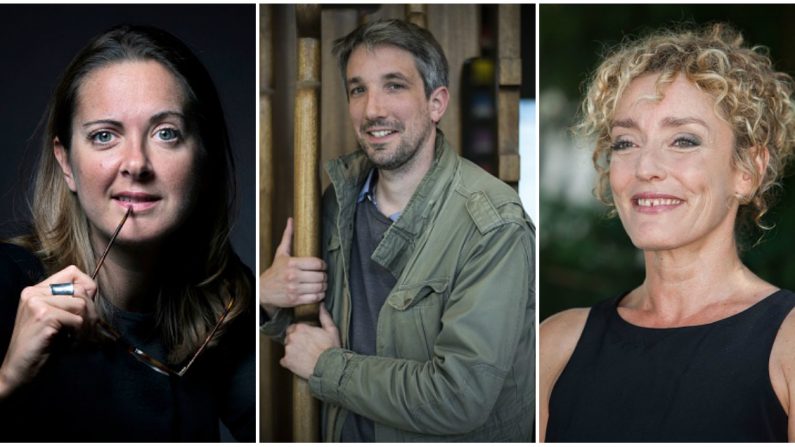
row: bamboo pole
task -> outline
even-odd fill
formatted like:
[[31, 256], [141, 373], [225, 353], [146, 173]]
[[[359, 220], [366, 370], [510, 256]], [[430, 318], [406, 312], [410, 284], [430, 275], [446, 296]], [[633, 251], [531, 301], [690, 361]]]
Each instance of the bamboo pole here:
[[[295, 216], [294, 255], [300, 257], [312, 256], [320, 258], [320, 226], [319, 127], [320, 53], [320, 5], [296, 5], [296, 18], [298, 38], [298, 66], [294, 118], [294, 177], [295, 181], [294, 198]], [[293, 442], [319, 442], [319, 406], [317, 401], [311, 396], [307, 382], [299, 377], [293, 376]], [[317, 325], [318, 304], [295, 307], [295, 320]]]
[[497, 21], [497, 47], [498, 59], [497, 63], [498, 87], [498, 140], [499, 162], [499, 178], [517, 188], [520, 175], [520, 164], [518, 139], [519, 131], [519, 119], [518, 115], [521, 79], [520, 26], [520, 5], [497, 5], [498, 16]]

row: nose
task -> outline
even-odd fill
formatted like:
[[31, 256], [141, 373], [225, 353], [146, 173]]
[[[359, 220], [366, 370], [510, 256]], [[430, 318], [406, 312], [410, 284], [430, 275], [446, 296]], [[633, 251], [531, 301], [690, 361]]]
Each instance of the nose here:
[[121, 161], [120, 169], [122, 176], [128, 177], [138, 181], [144, 181], [152, 177], [153, 171], [150, 158], [149, 151], [144, 139], [133, 139], [128, 141], [124, 149], [122, 163]]
[[368, 120], [375, 120], [385, 118], [386, 113], [385, 112], [381, 96], [377, 91], [372, 91], [375, 89], [371, 89], [371, 90], [367, 92], [365, 108], [365, 115]]
[[636, 163], [636, 177], [641, 180], [647, 181], [658, 180], [663, 180], [666, 176], [666, 170], [662, 155], [661, 150], [651, 147], [643, 147], [638, 153]]

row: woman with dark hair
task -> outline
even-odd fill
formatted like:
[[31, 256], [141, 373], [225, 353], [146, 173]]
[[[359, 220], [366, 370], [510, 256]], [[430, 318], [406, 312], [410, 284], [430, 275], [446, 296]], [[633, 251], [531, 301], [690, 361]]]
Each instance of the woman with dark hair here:
[[5, 440], [160, 441], [218, 441], [220, 418], [238, 440], [254, 441], [254, 319], [250, 308], [254, 277], [233, 251], [228, 236], [234, 200], [234, 168], [222, 107], [209, 73], [187, 47], [174, 36], [155, 28], [120, 26], [93, 39], [67, 67], [52, 98], [32, 196], [32, 233], [0, 245], [0, 355], [0, 414], [4, 427], [0, 434]]

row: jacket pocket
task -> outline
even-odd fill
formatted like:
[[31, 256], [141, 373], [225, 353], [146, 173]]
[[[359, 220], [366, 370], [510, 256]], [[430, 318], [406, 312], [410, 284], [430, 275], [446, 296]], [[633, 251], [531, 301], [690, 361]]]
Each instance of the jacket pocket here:
[[421, 283], [409, 285], [400, 285], [393, 290], [388, 297], [386, 303], [396, 310], [403, 311], [419, 303], [429, 296], [445, 294], [448, 286], [448, 279], [444, 278], [424, 281]]
[[426, 281], [409, 286], [400, 286], [393, 291], [387, 299], [387, 304], [381, 314], [388, 319], [384, 323], [390, 327], [391, 346], [383, 346], [383, 352], [388, 353], [397, 357], [421, 361], [427, 361], [432, 358], [434, 344], [441, 328], [441, 318], [448, 292], [448, 281], [444, 279]]

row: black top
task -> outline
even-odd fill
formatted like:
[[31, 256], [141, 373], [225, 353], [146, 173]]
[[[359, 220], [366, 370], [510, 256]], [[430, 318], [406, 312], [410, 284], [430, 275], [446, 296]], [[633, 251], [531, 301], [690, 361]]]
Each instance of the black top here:
[[[0, 404], [0, 441], [119, 441], [128, 442], [151, 441], [219, 441], [219, 418], [238, 440], [253, 442], [255, 438], [255, 342], [253, 312], [236, 318], [218, 345], [205, 351], [182, 378], [168, 377], [152, 370], [146, 365], [136, 360], [116, 342], [104, 346], [71, 343], [66, 340], [57, 346], [36, 377]], [[35, 257], [15, 245], [0, 244], [0, 357], [4, 357], [10, 340], [21, 289], [41, 281], [43, 272]], [[151, 337], [152, 315], [118, 311], [112, 323], [131, 344], [157, 357], [164, 351], [158, 340]]]
[[[375, 356], [377, 354], [376, 345], [378, 317], [387, 297], [396, 284], [397, 280], [390, 271], [370, 258], [393, 221], [381, 213], [372, 200], [366, 199], [359, 202], [356, 208], [354, 234], [351, 258], [350, 284], [352, 301], [349, 334], [350, 349], [359, 354]], [[341, 442], [375, 442], [374, 422], [367, 417], [350, 412], [343, 426], [341, 437]]]
[[617, 306], [623, 296], [600, 303], [592, 308], [575, 350], [552, 390], [546, 440], [550, 442], [572, 441], [607, 442], [787, 442], [787, 416], [772, 388], [768, 365], [773, 342], [783, 321], [795, 305], [795, 294], [782, 289], [738, 314], [709, 324], [677, 328], [643, 328], [628, 323], [619, 316]]

